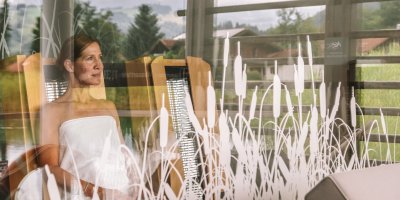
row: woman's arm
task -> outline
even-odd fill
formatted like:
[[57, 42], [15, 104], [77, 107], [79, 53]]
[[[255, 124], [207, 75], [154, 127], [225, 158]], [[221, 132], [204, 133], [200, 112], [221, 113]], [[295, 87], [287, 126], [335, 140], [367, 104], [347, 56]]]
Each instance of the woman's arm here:
[[59, 155], [60, 151], [59, 140], [59, 128], [61, 121], [60, 114], [56, 113], [61, 111], [58, 107], [56, 103], [49, 103], [44, 106], [41, 111], [40, 122], [41, 128], [39, 141], [38, 164], [42, 167], [48, 165], [51, 172], [54, 174], [57, 184], [62, 185], [64, 184], [64, 178], [66, 179], [67, 187], [69, 190], [72, 177], [67, 173], [59, 167]]
[[58, 129], [61, 123], [60, 114], [56, 113], [61, 110], [59, 108], [58, 110], [54, 104], [50, 103], [45, 105], [41, 110], [40, 123], [40, 135], [39, 140], [40, 150], [39, 157], [38, 161], [40, 166], [44, 166], [46, 163], [50, 167], [54, 166], [58, 166], [59, 152], [59, 133]]
[[124, 137], [123, 137], [121, 128], [120, 123], [118, 112], [114, 103], [110, 101], [107, 101], [107, 106], [109, 110], [111, 113], [111, 114], [115, 120], [117, 125], [118, 133], [121, 144], [125, 144]]

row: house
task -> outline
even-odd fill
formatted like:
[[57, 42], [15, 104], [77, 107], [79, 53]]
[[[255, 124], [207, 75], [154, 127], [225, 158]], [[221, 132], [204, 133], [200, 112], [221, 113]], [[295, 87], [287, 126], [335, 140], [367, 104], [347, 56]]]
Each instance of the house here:
[[166, 39], [160, 39], [151, 49], [149, 52], [153, 55], [158, 56], [162, 55], [166, 55], [167, 52], [172, 51], [179, 52], [180, 48], [184, 48], [185, 42], [184, 40]]
[[379, 49], [379, 48], [388, 46], [392, 40], [393, 39], [387, 38], [367, 38], [365, 39], [361, 39], [359, 45], [357, 45], [357, 52], [361, 53], [363, 55], [367, 55], [373, 51]]
[[[244, 28], [235, 28], [231, 29], [223, 29], [214, 31], [213, 35], [215, 39], [216, 38], [225, 38], [229, 32], [229, 37], [248, 36], [254, 36], [258, 35], [254, 32], [248, 29]], [[183, 33], [173, 38], [173, 40], [185, 40], [186, 38], [186, 33]]]
[[[182, 33], [171, 39], [161, 39], [153, 46], [149, 52], [154, 55], [165, 55], [169, 51], [179, 51], [180, 48], [184, 48], [186, 36], [186, 33]], [[214, 35], [214, 38], [218, 38], [220, 39], [225, 38], [229, 33], [229, 37], [250, 36], [254, 36], [258, 35], [254, 32], [248, 29], [244, 28], [235, 28], [233, 29], [228, 29], [216, 30], [213, 35]], [[243, 49], [244, 54], [251, 54], [255, 50], [245, 47], [247, 48]], [[233, 48], [233, 46], [231, 50], [235, 49]]]

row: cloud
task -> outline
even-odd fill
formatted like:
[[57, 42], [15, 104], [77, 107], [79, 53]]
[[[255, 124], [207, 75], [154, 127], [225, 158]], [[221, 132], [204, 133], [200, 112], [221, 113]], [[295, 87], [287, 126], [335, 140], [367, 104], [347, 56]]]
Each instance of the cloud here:
[[[181, 0], [131, 0], [89, 0], [92, 6], [93, 5], [99, 8], [105, 8], [120, 7], [129, 8], [138, 6], [144, 4], [155, 4], [168, 5], [172, 7], [174, 9], [184, 9], [184, 7], [186, 7], [185, 3]], [[84, 0], [84, 1], [88, 1], [88, 0]]]
[[[31, 5], [41, 5], [43, 1], [44, 0], [8, 0], [8, 3], [11, 5], [18, 5], [22, 4]], [[0, 5], [2, 6], [4, 2], [4, 0], [0, 0]]]

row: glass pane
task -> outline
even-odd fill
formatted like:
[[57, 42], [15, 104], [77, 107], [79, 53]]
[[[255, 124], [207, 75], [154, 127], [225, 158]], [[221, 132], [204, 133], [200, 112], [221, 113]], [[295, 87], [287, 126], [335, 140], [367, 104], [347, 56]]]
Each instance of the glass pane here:
[[[11, 196], [17, 191], [27, 191], [18, 189], [23, 177], [32, 177], [29, 172], [52, 162], [42, 163], [43, 159], [52, 159], [58, 164], [58, 153], [61, 148], [52, 156], [45, 155], [42, 150], [54, 144], [59, 145], [63, 141], [60, 133], [61, 123], [77, 120], [95, 118], [111, 115], [115, 117], [115, 128], [108, 127], [97, 132], [113, 132], [113, 138], [118, 140], [122, 139], [130, 151], [140, 156], [145, 147], [153, 152], [159, 148], [159, 134], [154, 131], [158, 128], [158, 122], [151, 124], [157, 113], [152, 86], [139, 81], [152, 79], [151, 75], [144, 72], [143, 67], [151, 67], [143, 63], [135, 65], [130, 63], [162, 56], [168, 59], [185, 59], [185, 38], [180, 37], [186, 30], [186, 17], [177, 17], [177, 11], [186, 9], [186, 1], [182, 0], [161, 2], [153, 1], [67, 1], [60, 0], [26, 1], [0, 1], [0, 30], [1, 34], [0, 53], [0, 148], [1, 199]], [[77, 78], [86, 81], [93, 78], [101, 81], [97, 83], [85, 83], [94, 87], [86, 94], [89, 100], [82, 111], [74, 105], [80, 105], [82, 99], [70, 99], [65, 101], [69, 92], [88, 87], [75, 87], [71, 77], [79, 77], [71, 74], [99, 70], [100, 71]], [[64, 42], [74, 34], [74, 40], [83, 34], [102, 47], [88, 53], [87, 49], [93, 50], [92, 43], [79, 49], [62, 51]], [[96, 134], [77, 148], [73, 148], [74, 154], [82, 148], [85, 155], [95, 152], [91, 147], [101, 150], [103, 145], [92, 145], [96, 139], [103, 137]], [[70, 109], [59, 112], [50, 118], [45, 105], [50, 102], [49, 106], [70, 104]], [[73, 66], [57, 60], [66, 51], [68, 55], [65, 60], [71, 61]], [[106, 165], [100, 165], [92, 160], [88, 166], [101, 166], [108, 169]], [[80, 71], [83, 63], [95, 67]], [[26, 199], [26, 194], [19, 192], [16, 199]], [[92, 129], [83, 131], [78, 129], [72, 132], [88, 134]], [[28, 186], [35, 192], [41, 191], [41, 184], [36, 188]], [[58, 127], [50, 128], [45, 124], [53, 124]], [[108, 102], [112, 105], [110, 110], [104, 102]], [[156, 163], [160, 160], [159, 156], [154, 156]], [[154, 130], [146, 137], [151, 126]], [[71, 46], [78, 47], [80, 43], [75, 43]], [[150, 99], [155, 103], [149, 106]], [[54, 135], [59, 138], [51, 141]], [[95, 184], [95, 180], [91, 179], [91, 184]], [[112, 159], [119, 159], [119, 154]], [[91, 186], [87, 184], [82, 190]], [[98, 123], [98, 127], [106, 123]], [[77, 161], [78, 166], [83, 162]], [[35, 197], [42, 197], [38, 193]], [[104, 136], [101, 141], [106, 141]]]
[[[321, 179], [335, 171], [348, 171], [361, 166], [366, 158], [352, 157], [345, 152], [359, 149], [358, 154], [365, 153], [366, 142], [350, 139], [361, 127], [372, 122], [372, 129], [363, 131], [397, 140], [399, 89], [373, 89], [383, 86], [395, 87], [399, 79], [399, 1], [382, 1], [359, 3], [354, 1], [264, 0], [190, 0], [146, 0], [32, 0], [0, 2], [0, 47], [0, 174], [7, 168], [14, 173], [2, 174], [11, 177], [9, 196], [18, 190], [18, 184], [27, 173], [45, 164], [55, 165], [70, 173], [89, 174], [81, 184], [71, 175], [71, 196], [89, 192], [97, 181], [93, 179], [101, 169], [108, 170], [100, 188], [110, 189], [114, 179], [120, 180], [124, 188], [141, 178], [142, 196], [138, 199], [153, 199], [162, 183], [167, 199], [186, 198], [173, 195], [195, 195], [197, 199], [233, 197], [235, 184], [278, 181], [266, 188], [261, 184], [252, 184], [252, 199], [263, 199], [270, 194], [278, 199], [300, 199]], [[399, 159], [398, 145], [371, 140], [368, 145], [369, 159], [394, 161]], [[353, 78], [350, 72], [355, 63], [355, 82], [368, 82], [364, 89], [356, 89], [355, 94], [358, 105], [369, 112], [364, 116], [357, 116], [357, 125], [353, 127], [351, 104]], [[208, 194], [203, 186], [218, 183], [215, 194]], [[235, 180], [242, 175], [250, 181], [206, 181], [213, 180]], [[138, 165], [127, 167], [129, 158]], [[134, 195], [135, 188], [121, 193]], [[175, 167], [176, 161], [182, 161], [182, 169]], [[54, 173], [58, 180], [64, 180], [60, 174]], [[231, 47], [225, 49], [225, 38]], [[243, 65], [235, 64], [240, 57]], [[194, 191], [181, 188], [195, 187]], [[104, 156], [105, 149], [112, 154]], [[138, 168], [140, 176], [133, 173]], [[383, 107], [383, 116], [378, 114]], [[68, 156], [78, 160], [72, 162]]]

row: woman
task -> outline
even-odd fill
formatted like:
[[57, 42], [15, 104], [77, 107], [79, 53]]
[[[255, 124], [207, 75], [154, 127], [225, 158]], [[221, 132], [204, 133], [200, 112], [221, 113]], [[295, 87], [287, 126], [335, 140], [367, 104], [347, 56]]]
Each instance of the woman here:
[[[124, 143], [119, 124], [119, 120], [115, 106], [111, 101], [96, 99], [90, 95], [90, 86], [98, 86], [101, 82], [103, 69], [102, 56], [99, 41], [82, 34], [67, 39], [62, 47], [57, 63], [65, 71], [69, 84], [65, 94], [54, 101], [44, 106], [41, 115], [41, 131], [40, 144], [49, 147], [38, 156], [40, 165], [48, 165], [50, 170], [54, 175], [57, 183], [62, 187], [65, 182], [67, 190], [71, 191], [76, 185], [78, 177], [85, 196], [90, 197], [97, 194], [103, 198], [111, 194], [116, 199], [121, 199], [129, 196], [132, 200], [133, 194], [129, 193], [131, 181], [130, 182], [125, 158], [120, 150], [119, 145]], [[98, 186], [97, 191], [94, 186]]]

